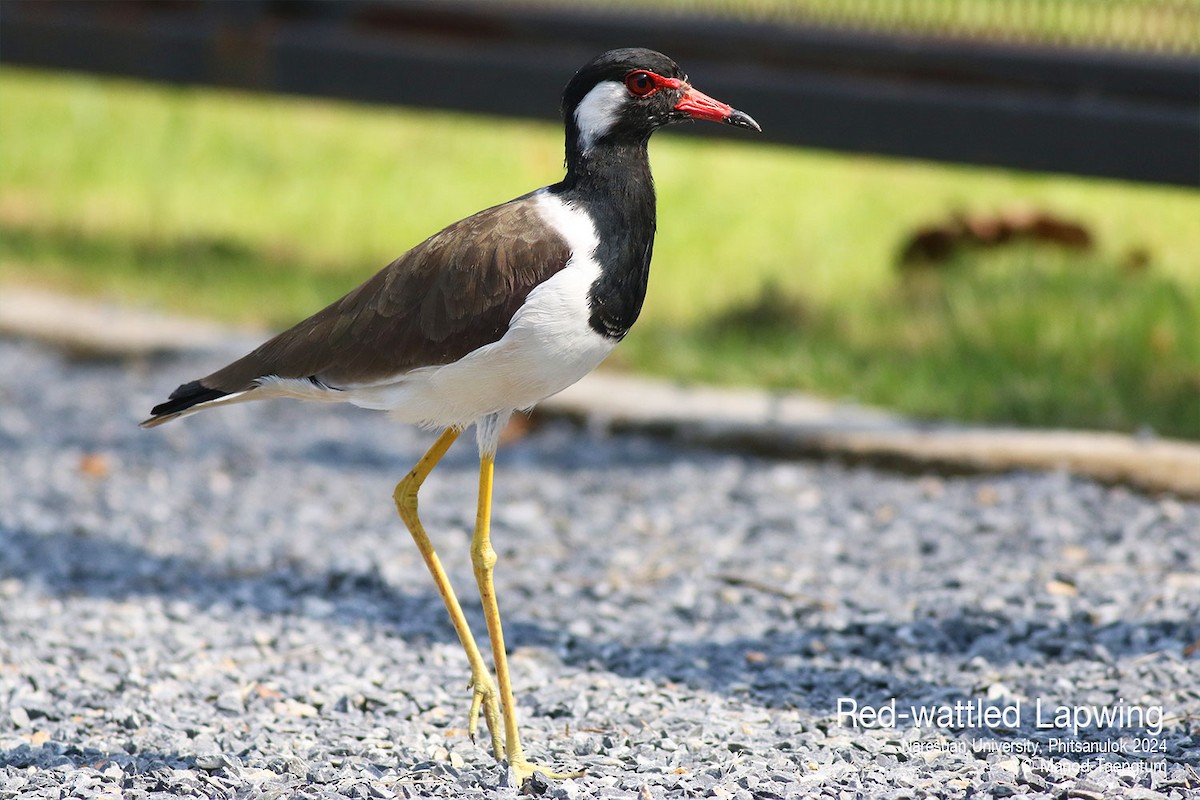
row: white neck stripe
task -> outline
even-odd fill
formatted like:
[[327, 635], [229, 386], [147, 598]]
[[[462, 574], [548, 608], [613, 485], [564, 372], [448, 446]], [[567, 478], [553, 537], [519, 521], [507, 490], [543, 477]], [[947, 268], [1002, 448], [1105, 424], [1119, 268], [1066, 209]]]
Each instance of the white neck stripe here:
[[603, 81], [591, 89], [580, 102], [575, 111], [575, 119], [579, 134], [579, 146], [581, 152], [585, 152], [610, 130], [619, 117], [620, 112], [627, 100], [628, 93], [624, 85], [616, 81]]

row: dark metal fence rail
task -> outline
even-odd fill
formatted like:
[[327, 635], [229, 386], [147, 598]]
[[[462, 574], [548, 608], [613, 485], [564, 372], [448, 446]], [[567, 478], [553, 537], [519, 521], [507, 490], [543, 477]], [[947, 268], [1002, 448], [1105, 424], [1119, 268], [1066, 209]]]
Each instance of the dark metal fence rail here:
[[[1193, 0], [650, 0], [655, 7], [681, 14], [715, 16], [863, 32], [931, 36], [960, 40], [1138, 52], [1200, 55], [1200, 4]], [[589, 0], [590, 5], [625, 10], [642, 8], [648, 0]], [[572, 5], [580, 0], [537, 0], [538, 4]]]
[[635, 44], [663, 49], [685, 64], [702, 88], [754, 113], [769, 139], [787, 144], [1200, 187], [1200, 60], [1194, 57], [1026, 48], [853, 33], [736, 21], [565, 8], [516, 7], [464, 0], [231, 2], [116, 0], [101, 3], [6, 0], [0, 6], [0, 62], [103, 73], [185, 84], [202, 84], [519, 116], [550, 117], [565, 78], [588, 57], [608, 47]]

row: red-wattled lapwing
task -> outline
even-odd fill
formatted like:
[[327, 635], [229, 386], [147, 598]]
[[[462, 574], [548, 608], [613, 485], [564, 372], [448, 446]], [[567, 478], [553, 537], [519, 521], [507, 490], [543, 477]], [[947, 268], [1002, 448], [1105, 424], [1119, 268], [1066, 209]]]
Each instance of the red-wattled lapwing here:
[[[690, 119], [706, 119], [760, 131], [753, 118], [694, 89], [671, 58], [647, 49], [619, 49], [603, 53], [579, 70], [563, 91], [567, 174], [561, 182], [480, 212], [450, 226], [407, 252], [346, 296], [211, 375], [178, 387], [142, 425], [154, 426], [197, 411], [229, 403], [276, 397], [338, 402], [387, 411], [401, 421], [444, 430], [436, 442], [396, 487], [394, 501], [430, 570], [470, 663], [473, 695], [468, 726], [473, 738], [482, 709], [497, 759], [506, 759], [520, 781], [539, 770], [526, 759], [520, 742], [493, 577], [496, 556], [489, 535], [494, 455], [502, 429], [514, 411], [528, 409], [591, 372], [626, 334], [640, 312], [646, 290], [655, 226], [655, 196], [647, 150], [648, 137], [661, 126]], [[471, 553], [490, 638], [500, 694], [474, 640], [454, 592], [416, 512], [419, 487], [464, 428], [474, 423], [480, 459], [478, 512]]]

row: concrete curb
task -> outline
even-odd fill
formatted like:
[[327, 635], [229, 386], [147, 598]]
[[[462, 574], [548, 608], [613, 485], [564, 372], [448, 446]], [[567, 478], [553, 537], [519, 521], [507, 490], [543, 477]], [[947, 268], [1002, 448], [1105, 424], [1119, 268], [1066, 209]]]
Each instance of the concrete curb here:
[[1064, 470], [1106, 482], [1126, 484], [1151, 492], [1172, 492], [1189, 497], [1200, 497], [1200, 444], [1183, 441], [1134, 437], [1115, 433], [930, 425], [858, 406], [836, 404], [790, 393], [774, 394], [756, 390], [682, 386], [636, 377], [597, 373], [538, 406], [540, 411], [616, 428], [664, 433], [698, 444], [750, 450], [768, 455], [836, 457], [908, 469], [991, 472], [1017, 469]]
[[162, 353], [202, 351], [227, 347], [234, 336], [230, 328], [202, 320], [171, 316], [37, 290], [6, 286], [0, 288], [0, 334], [38, 340], [52, 345], [75, 357], [114, 357], [147, 356]]
[[[796, 393], [775, 393], [758, 390], [691, 386], [600, 371], [540, 404], [537, 413], [625, 430], [640, 430], [710, 446], [737, 448], [777, 456], [838, 457], [896, 467], [957, 471], [1051, 470], [1061, 469], [1107, 482], [1126, 484], [1144, 490], [1200, 498], [1200, 443], [1093, 432], [1029, 430], [924, 424], [879, 410], [827, 401]], [[74, 355], [123, 357], [175, 352], [237, 349], [248, 336], [208, 322], [167, 316], [46, 293], [7, 288], [0, 292], [0, 333], [45, 341]]]

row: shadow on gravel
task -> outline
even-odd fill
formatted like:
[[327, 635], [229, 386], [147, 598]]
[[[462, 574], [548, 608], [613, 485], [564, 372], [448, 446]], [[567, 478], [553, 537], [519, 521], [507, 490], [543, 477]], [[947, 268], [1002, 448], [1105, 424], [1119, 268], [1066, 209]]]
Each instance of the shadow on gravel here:
[[[445, 612], [440, 598], [433, 589], [410, 594], [387, 585], [380, 574], [331, 571], [320, 573], [307, 572], [299, 565], [278, 565], [256, 572], [223, 570], [204, 562], [175, 556], [159, 556], [119, 541], [66, 534], [39, 535], [0, 527], [0, 578], [15, 577], [58, 596], [83, 595], [117, 601], [153, 595], [167, 603], [180, 602], [201, 610], [218, 605], [231, 608], [251, 608], [262, 613], [316, 616], [305, 601], [320, 598], [334, 607], [323, 606], [320, 618], [342, 623], [375, 622], [390, 625], [403, 638], [454, 640], [453, 630], [440, 622]], [[17, 576], [6, 562], [38, 566]]]
[[[991, 681], [984, 677], [986, 670], [971, 668], [973, 661], [988, 667], [1016, 663], [1046, 671], [1045, 690], [1058, 694], [1056, 666], [1079, 661], [1111, 664], [1121, 658], [1182, 650], [1183, 643], [1200, 637], [1200, 624], [1160, 620], [1123, 621], [1097, 625], [1076, 621], [1012, 619], [963, 608], [947, 618], [918, 622], [852, 624], [838, 628], [799, 624], [796, 631], [716, 643], [705, 641], [669, 645], [631, 645], [555, 636], [541, 627], [511, 624], [513, 642], [552, 649], [568, 665], [585, 669], [596, 669], [729, 694], [738, 694], [759, 705], [778, 708], [802, 707], [816, 714], [835, 714], [839, 697], [853, 697], [861, 703], [878, 703], [891, 698], [918, 704], [937, 704], [986, 695]], [[975, 682], [959, 686], [931, 683], [910, 677], [923, 658], [949, 661], [963, 673], [980, 675]], [[827, 666], [833, 660], [861, 665], [852, 669]]]
[[[497, 476], [501, 483], [509, 469], [520, 469], [523, 465], [552, 465], [556, 473], [568, 475], [579, 473], [611, 472], [615, 463], [635, 463], [640, 467], [666, 467], [679, 462], [679, 455], [671, 449], [661, 446], [661, 440], [676, 438], [665, 434], [655, 437], [641, 436], [617, 443], [606, 433], [593, 435], [575, 421], [535, 417], [519, 416], [513, 424], [514, 440], [506, 442], [497, 455]], [[402, 452], [370, 440], [321, 437], [297, 452], [285, 448], [287, 461], [299, 459], [340, 470], [365, 469], [396, 481], [400, 480], [437, 437], [434, 432], [423, 432], [416, 443]], [[458, 469], [472, 475], [479, 469], [473, 429], [467, 429], [439, 464], [433, 476], [443, 476]], [[554, 429], [562, 438], [548, 443], [545, 434], [536, 442], [529, 437], [533, 432]], [[351, 424], [364, 412], [360, 409], [339, 409]]]
[[[741, 697], [772, 709], [799, 707], [818, 715], [836, 714], [838, 697], [853, 697], [861, 703], [877, 703], [893, 697], [910, 704], [936, 704], [976, 697], [988, 690], [986, 685], [945, 685], [912, 678], [929, 658], [951, 661], [951, 672], [973, 674], [968, 662], [977, 659], [988, 665], [1017, 663], [1045, 670], [1050, 691], [1054, 665], [1080, 661], [1110, 663], [1119, 658], [1159, 652], [1179, 652], [1184, 643], [1200, 640], [1200, 621], [1138, 620], [1099, 624], [1083, 619], [1030, 619], [960, 607], [938, 619], [853, 623], [837, 627], [798, 621], [788, 630], [760, 637], [663, 645], [574, 637], [557, 628], [510, 619], [507, 628], [515, 648], [545, 648], [570, 667], [604, 671]], [[57, 595], [84, 595], [112, 600], [151, 595], [200, 609], [216, 606], [253, 609], [261, 613], [317, 616], [308, 600], [321, 599], [320, 618], [335, 624], [385, 624], [397, 637], [416, 642], [455, 641], [440, 599], [432, 589], [409, 593], [392, 587], [378, 573], [311, 572], [298, 565], [281, 565], [256, 573], [226, 571], [186, 558], [155, 555], [118, 541], [65, 534], [46, 535], [0, 528], [0, 577], [15, 577]], [[13, 576], [12, 564], [37, 565], [32, 572]], [[667, 615], [662, 626], [686, 624]], [[831, 665], [837, 660], [857, 665], [850, 668]], [[483, 629], [477, 613], [472, 626]], [[553, 717], [556, 709], [541, 709]]]

